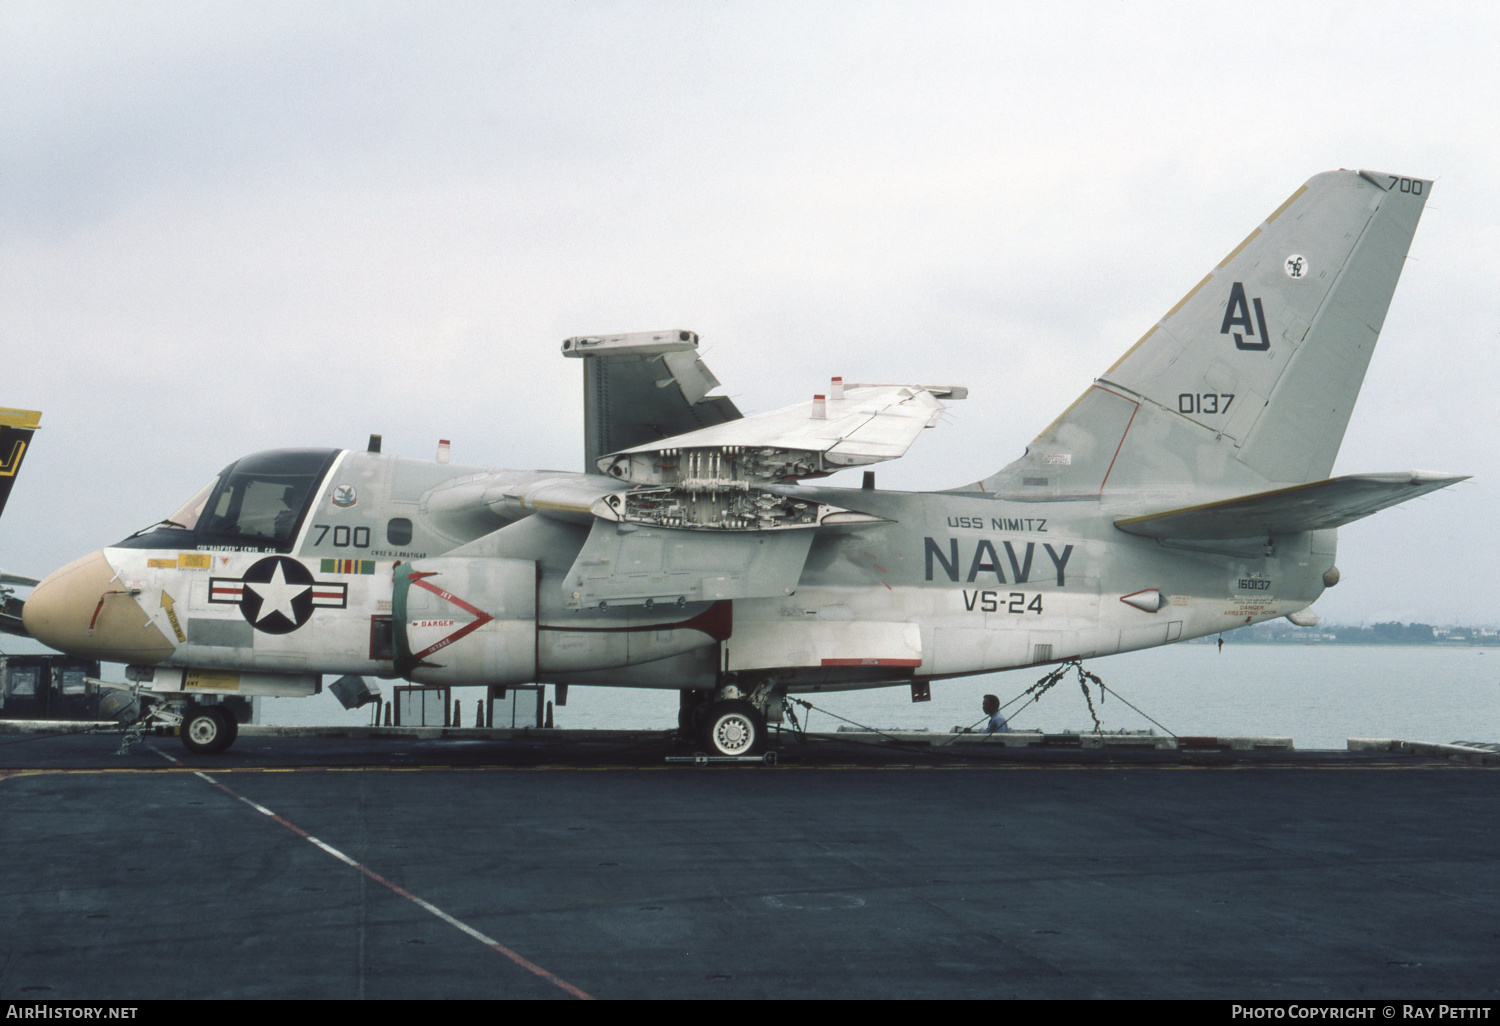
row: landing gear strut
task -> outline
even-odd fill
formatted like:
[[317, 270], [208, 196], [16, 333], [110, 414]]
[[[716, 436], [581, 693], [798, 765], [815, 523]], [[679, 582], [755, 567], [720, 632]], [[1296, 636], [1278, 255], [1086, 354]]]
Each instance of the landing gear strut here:
[[701, 718], [711, 701], [711, 694], [705, 691], [691, 690], [680, 690], [680, 705], [678, 717], [678, 729], [681, 736], [685, 739], [691, 740], [697, 737]]

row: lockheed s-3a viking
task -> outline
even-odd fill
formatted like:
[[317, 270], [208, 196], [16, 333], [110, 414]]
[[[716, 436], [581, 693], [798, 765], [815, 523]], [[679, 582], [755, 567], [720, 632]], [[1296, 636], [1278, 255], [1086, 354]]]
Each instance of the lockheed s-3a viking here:
[[499, 470], [366, 451], [314, 448], [265, 452], [234, 461], [169, 518], [52, 573], [27, 598], [21, 616], [30, 635], [69, 654], [119, 661], [193, 751], [219, 751], [234, 739], [233, 722], [205, 695], [312, 695], [331, 674], [450, 686], [607, 685], [678, 690], [682, 724], [713, 755], [759, 751], [788, 693], [902, 684], [921, 691], [935, 680], [1154, 647], [1286, 615], [1295, 621], [1337, 579], [1336, 528], [1463, 478], [1420, 471], [1328, 477], [1432, 183], [1387, 173], [1339, 171], [1316, 175], [1284, 201], [1004, 469], [938, 493], [846, 488], [801, 483], [900, 456], [964, 389], [951, 386], [833, 383], [809, 403], [749, 418], [720, 396], [688, 330], [568, 339], [561, 349], [584, 367], [585, 473]]

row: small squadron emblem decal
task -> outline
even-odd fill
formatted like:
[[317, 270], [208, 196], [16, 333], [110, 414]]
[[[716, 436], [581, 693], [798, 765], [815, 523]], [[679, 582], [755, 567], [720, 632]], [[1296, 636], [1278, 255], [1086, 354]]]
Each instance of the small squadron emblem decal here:
[[300, 562], [284, 556], [273, 556], [256, 561], [240, 579], [210, 578], [209, 603], [238, 605], [242, 615], [257, 630], [271, 634], [286, 634], [296, 630], [310, 619], [315, 608], [345, 608], [347, 604], [347, 584], [315, 582], [311, 572]]
[[353, 485], [341, 484], [334, 489], [331, 502], [334, 506], [340, 508], [348, 508], [354, 506], [357, 501], [357, 491]]
[[1307, 276], [1310, 269], [1306, 258], [1300, 254], [1294, 254], [1287, 257], [1284, 263], [1284, 270], [1289, 279], [1300, 280]]

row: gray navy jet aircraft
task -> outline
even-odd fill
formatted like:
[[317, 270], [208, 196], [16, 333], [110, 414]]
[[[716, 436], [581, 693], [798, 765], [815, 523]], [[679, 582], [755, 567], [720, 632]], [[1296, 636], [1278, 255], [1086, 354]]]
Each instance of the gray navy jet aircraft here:
[[31, 636], [72, 655], [119, 661], [194, 751], [219, 751], [233, 741], [234, 725], [205, 695], [312, 695], [326, 674], [400, 679], [433, 686], [604, 685], [675, 689], [683, 695], [681, 725], [717, 756], [758, 752], [788, 693], [901, 685], [924, 691], [931, 681], [1149, 648], [1278, 617], [1315, 623], [1307, 608], [1336, 581], [1336, 528], [1464, 478], [1420, 471], [1328, 477], [1432, 182], [1393, 174], [1343, 170], [1316, 175], [1284, 201], [1004, 469], [938, 493], [891, 491], [813, 486], [803, 482], [900, 456], [964, 389], [952, 386], [833, 383], [810, 403], [750, 418], [720, 395], [689, 330], [567, 339], [562, 353], [583, 363], [586, 408], [585, 473], [500, 470], [381, 453], [319, 448], [263, 452], [233, 462], [167, 519], [50, 574], [27, 598], [21, 616]]

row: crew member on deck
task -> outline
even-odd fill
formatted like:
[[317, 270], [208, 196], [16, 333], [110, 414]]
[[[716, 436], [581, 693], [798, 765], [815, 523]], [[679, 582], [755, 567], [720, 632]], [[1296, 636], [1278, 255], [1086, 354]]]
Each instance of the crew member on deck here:
[[998, 697], [988, 693], [983, 698], [982, 705], [983, 711], [989, 718], [985, 733], [1009, 732], [1010, 728], [1000, 711], [1000, 703]]

